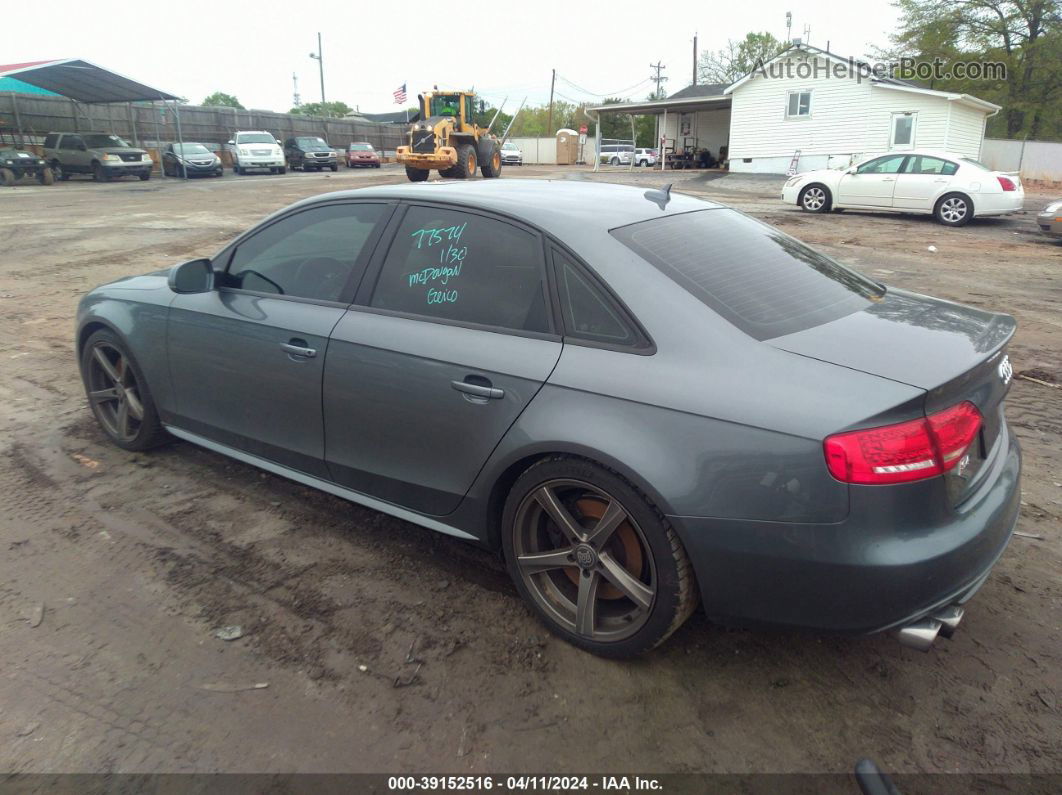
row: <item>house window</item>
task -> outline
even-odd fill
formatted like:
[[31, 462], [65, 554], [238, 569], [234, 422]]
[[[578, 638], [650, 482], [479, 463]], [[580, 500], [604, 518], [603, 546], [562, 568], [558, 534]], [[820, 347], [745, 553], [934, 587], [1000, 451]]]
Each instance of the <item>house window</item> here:
[[786, 113], [787, 117], [805, 117], [810, 115], [810, 109], [811, 91], [790, 91], [787, 96], [787, 108]]
[[911, 149], [914, 145], [916, 121], [917, 116], [913, 113], [894, 113], [892, 119], [890, 149]]

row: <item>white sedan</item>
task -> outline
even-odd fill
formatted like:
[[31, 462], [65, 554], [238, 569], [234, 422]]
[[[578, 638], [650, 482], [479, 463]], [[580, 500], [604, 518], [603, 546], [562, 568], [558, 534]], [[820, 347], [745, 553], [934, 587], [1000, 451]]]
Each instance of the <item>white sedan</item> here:
[[811, 213], [845, 209], [873, 209], [934, 215], [940, 223], [951, 226], [962, 226], [975, 216], [1001, 215], [1022, 210], [1024, 198], [1023, 186], [1017, 174], [992, 171], [975, 160], [952, 153], [933, 151], [916, 151], [877, 156], [845, 169], [825, 169], [797, 175], [787, 180], [782, 191], [781, 199]]

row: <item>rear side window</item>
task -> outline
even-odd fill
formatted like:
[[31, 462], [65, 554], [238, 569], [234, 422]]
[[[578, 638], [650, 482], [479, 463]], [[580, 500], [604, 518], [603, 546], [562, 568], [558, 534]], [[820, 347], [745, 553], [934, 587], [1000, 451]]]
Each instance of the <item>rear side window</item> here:
[[903, 172], [909, 174], [924, 174], [950, 176], [956, 173], [958, 166], [953, 162], [936, 157], [916, 155], [909, 158]]
[[565, 336], [613, 345], [636, 345], [643, 341], [634, 333], [618, 306], [602, 291], [592, 278], [558, 251], [554, 251], [553, 258], [555, 264]]
[[384, 204], [336, 204], [305, 210], [271, 224], [238, 246], [229, 264], [227, 286], [239, 289], [318, 300], [339, 301], [351, 277], [364, 271], [368, 252], [366, 245], [384, 210]]
[[862, 309], [885, 294], [882, 287], [774, 228], [730, 209], [711, 209], [646, 221], [612, 230], [614, 236], [738, 328], [758, 340], [769, 339], [825, 323]]
[[405, 215], [384, 262], [370, 303], [373, 307], [428, 317], [522, 331], [550, 332], [549, 310], [546, 300], [542, 243], [538, 236], [504, 221], [455, 210], [412, 205]]

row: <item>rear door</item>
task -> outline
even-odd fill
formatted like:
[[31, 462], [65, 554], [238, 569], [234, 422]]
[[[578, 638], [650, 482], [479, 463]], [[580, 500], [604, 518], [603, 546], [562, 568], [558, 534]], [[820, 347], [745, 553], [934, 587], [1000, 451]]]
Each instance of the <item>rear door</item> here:
[[958, 166], [955, 162], [925, 155], [911, 155], [907, 159], [902, 171], [896, 177], [893, 206], [897, 208], [932, 211], [937, 198], [948, 189], [953, 175], [957, 172]]
[[538, 233], [508, 220], [464, 209], [427, 204], [412, 204], [392, 221], [391, 244], [368, 274], [356, 304], [342, 318], [331, 335], [324, 377], [325, 454], [332, 479], [350, 488], [427, 514], [443, 515], [454, 511], [498, 442], [545, 382], [559, 359], [562, 346], [554, 322], [546, 284], [543, 241]]
[[836, 203], [848, 206], [889, 207], [893, 206], [893, 198], [897, 177], [902, 168], [907, 155], [901, 154], [884, 156], [861, 164], [854, 174], [844, 174], [838, 184]]
[[217, 263], [219, 288], [207, 293], [178, 295], [171, 304], [167, 345], [176, 401], [174, 425], [196, 434], [316, 476], [325, 476], [321, 384], [328, 338], [353, 297], [379, 232], [393, 204], [348, 202], [320, 205], [281, 217], [238, 243], [223, 263]]

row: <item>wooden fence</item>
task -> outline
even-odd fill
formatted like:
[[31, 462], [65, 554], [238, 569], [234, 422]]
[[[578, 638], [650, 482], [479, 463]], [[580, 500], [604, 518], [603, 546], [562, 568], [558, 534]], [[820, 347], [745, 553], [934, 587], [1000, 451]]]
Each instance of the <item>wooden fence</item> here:
[[[129, 103], [94, 105], [79, 103], [64, 97], [42, 96], [7, 92], [0, 95], [0, 132], [3, 140], [29, 144], [41, 144], [47, 132], [100, 131], [114, 133], [139, 146], [150, 146], [177, 140], [177, 120], [172, 106], [143, 103]], [[271, 132], [280, 142], [292, 135], [319, 135], [335, 148], [346, 149], [352, 141], [371, 143], [379, 151], [390, 152], [403, 143], [406, 126], [342, 119], [329, 119], [259, 110], [239, 110], [231, 108], [182, 105], [180, 109], [180, 127], [183, 141], [220, 145], [228, 141], [236, 130], [263, 130]]]

